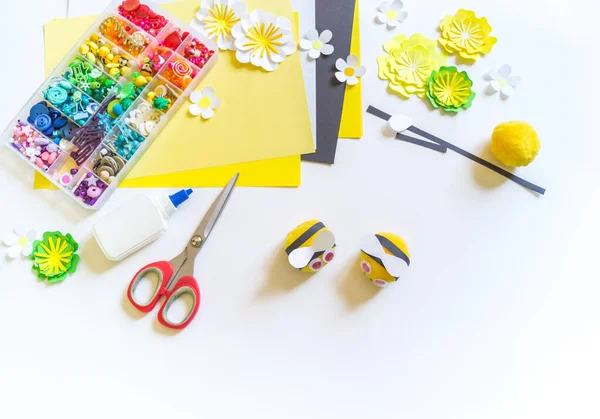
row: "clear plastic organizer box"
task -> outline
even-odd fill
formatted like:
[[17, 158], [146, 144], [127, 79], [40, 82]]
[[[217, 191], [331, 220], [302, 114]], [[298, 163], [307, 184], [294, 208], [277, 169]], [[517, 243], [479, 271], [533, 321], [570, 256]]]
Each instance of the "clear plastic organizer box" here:
[[99, 210], [168, 122], [218, 60], [218, 48], [214, 43], [154, 4], [145, 0], [140, 2], [115, 0], [100, 16], [33, 95], [4, 131], [2, 141], [19, 156], [85, 208]]

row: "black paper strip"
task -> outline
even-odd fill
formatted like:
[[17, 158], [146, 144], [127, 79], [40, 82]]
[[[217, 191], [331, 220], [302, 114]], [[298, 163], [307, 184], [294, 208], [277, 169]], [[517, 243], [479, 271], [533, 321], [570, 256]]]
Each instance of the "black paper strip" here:
[[354, 15], [356, 0], [315, 0], [316, 28], [320, 33], [327, 29], [332, 31], [333, 37], [330, 43], [335, 48], [334, 53], [328, 56], [322, 55], [316, 62], [316, 149], [315, 153], [303, 155], [302, 160], [322, 163], [333, 164], [335, 159], [346, 87], [346, 83], [340, 83], [335, 78], [335, 63], [338, 58], [346, 60], [350, 52]]
[[[539, 194], [544, 195], [546, 190], [507, 171], [487, 161], [464, 150], [431, 134], [428, 133], [414, 126], [410, 126], [408, 131], [423, 137], [440, 145], [454, 151], [459, 154], [501, 175], [518, 184]], [[389, 120], [390, 116], [384, 112], [369, 105], [367, 112], [380, 118], [385, 120]], [[427, 147], [423, 144], [416, 144], [425, 147]], [[413, 138], [408, 136], [403, 135], [404, 137]]]

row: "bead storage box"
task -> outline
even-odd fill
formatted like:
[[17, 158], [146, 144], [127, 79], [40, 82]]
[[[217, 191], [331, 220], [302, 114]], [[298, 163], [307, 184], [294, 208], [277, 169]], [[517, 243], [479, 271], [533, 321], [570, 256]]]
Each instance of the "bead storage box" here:
[[106, 9], [33, 95], [4, 131], [2, 141], [17, 154], [85, 208], [98, 209], [103, 205], [175, 113], [218, 60], [218, 48], [213, 42], [149, 1], [143, 0], [115, 0]]

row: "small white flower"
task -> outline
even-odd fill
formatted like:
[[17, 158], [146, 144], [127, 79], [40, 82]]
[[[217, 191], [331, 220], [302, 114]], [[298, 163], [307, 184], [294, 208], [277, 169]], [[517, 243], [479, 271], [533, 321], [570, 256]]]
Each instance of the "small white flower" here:
[[302, 50], [309, 51], [308, 56], [314, 60], [318, 59], [322, 55], [331, 55], [334, 51], [334, 47], [327, 43], [331, 41], [333, 35], [330, 30], [323, 31], [320, 35], [316, 29], [312, 29], [306, 34], [305, 39], [300, 40], [300, 47]]
[[494, 69], [486, 74], [486, 79], [490, 81], [488, 91], [491, 95], [500, 92], [502, 97], [505, 99], [513, 95], [516, 91], [516, 88], [521, 84], [521, 78], [517, 76], [511, 76], [512, 70], [510, 66], [505, 64], [498, 69]]
[[206, 87], [201, 92], [195, 91], [190, 94], [190, 100], [193, 104], [189, 106], [189, 113], [194, 116], [200, 116], [204, 119], [210, 119], [214, 114], [214, 110], [220, 106], [221, 100], [215, 97], [215, 90], [211, 87]]
[[273, 14], [260, 10], [253, 10], [247, 19], [244, 19], [233, 27], [232, 34], [235, 39], [236, 55], [237, 60], [242, 63], [250, 63], [255, 66], [260, 67], [267, 71], [274, 71], [284, 60], [286, 56], [293, 54], [296, 50], [296, 46], [292, 34], [292, 28], [290, 20], [284, 17], [278, 17]]
[[378, 9], [379, 10], [376, 17], [376, 21], [381, 24], [387, 24], [388, 29], [392, 29], [396, 27], [401, 23], [408, 17], [408, 13], [402, 10], [404, 6], [402, 1], [398, 0], [394, 0], [392, 3], [385, 1], [381, 3]]
[[358, 66], [359, 58], [355, 55], [349, 55], [346, 61], [340, 58], [336, 62], [336, 67], [339, 71], [335, 73], [335, 76], [340, 83], [346, 83], [349, 85], [355, 85], [359, 83], [359, 78], [363, 76], [366, 72], [366, 68], [363, 66]]
[[247, 8], [246, 4], [238, 0], [203, 0], [195, 18], [191, 21], [190, 26], [198, 30], [217, 43], [218, 47], [222, 50], [236, 50], [234, 44], [235, 40], [232, 34], [232, 28], [242, 20], [247, 18]]
[[3, 240], [4, 244], [9, 247], [7, 254], [8, 258], [14, 259], [20, 254], [25, 257], [29, 256], [33, 250], [32, 243], [35, 239], [37, 235], [36, 231], [32, 229], [29, 229], [25, 226], [19, 226], [14, 229], [14, 233], [10, 233], [5, 236]]

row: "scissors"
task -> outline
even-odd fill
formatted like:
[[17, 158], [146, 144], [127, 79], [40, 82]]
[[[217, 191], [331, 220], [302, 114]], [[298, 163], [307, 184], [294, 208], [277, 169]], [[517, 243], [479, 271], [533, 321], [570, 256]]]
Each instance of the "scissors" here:
[[[154, 309], [163, 295], [165, 300], [160, 309], [157, 316], [159, 322], [167, 328], [180, 330], [188, 326], [196, 315], [200, 305], [200, 291], [197, 280], [193, 276], [195, 259], [214, 227], [234, 188], [238, 178], [239, 172], [229, 182], [219, 195], [206, 214], [181, 253], [169, 261], [162, 261], [149, 264], [136, 273], [127, 290], [127, 296], [132, 305], [142, 312], [147, 313]], [[178, 299], [186, 294], [192, 297], [193, 302], [185, 318], [178, 323], [170, 322], [167, 314], [171, 305]], [[146, 301], [139, 302], [135, 297], [136, 288], [142, 280], [153, 274], [158, 275], [159, 280], [153, 295]]]

